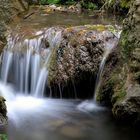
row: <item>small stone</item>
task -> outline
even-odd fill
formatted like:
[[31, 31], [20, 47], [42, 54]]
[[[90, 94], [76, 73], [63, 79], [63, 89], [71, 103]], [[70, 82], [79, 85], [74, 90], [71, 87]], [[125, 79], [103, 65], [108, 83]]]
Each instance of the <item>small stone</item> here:
[[138, 6], [140, 5], [140, 0], [135, 0], [135, 5]]
[[82, 132], [78, 126], [66, 126], [62, 127], [62, 129], [60, 131], [60, 133], [68, 137], [73, 138], [82, 138], [84, 136]]
[[140, 5], [137, 10], [137, 12], [140, 16]]
[[50, 8], [55, 9], [56, 9], [56, 5], [50, 5]]

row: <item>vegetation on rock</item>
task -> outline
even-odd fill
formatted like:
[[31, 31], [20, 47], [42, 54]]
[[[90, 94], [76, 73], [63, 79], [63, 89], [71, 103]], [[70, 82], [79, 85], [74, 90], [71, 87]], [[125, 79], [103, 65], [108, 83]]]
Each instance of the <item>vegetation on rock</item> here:
[[[102, 102], [106, 100], [106, 97], [109, 100], [113, 107], [113, 113], [116, 118], [125, 121], [137, 124], [140, 120], [139, 118], [140, 114], [140, 108], [139, 110], [140, 100], [140, 81], [139, 83], [140, 77], [140, 47], [140, 35], [139, 37], [140, 25], [139, 19], [140, 13], [139, 9], [140, 7], [140, 2], [136, 0], [135, 0], [132, 7], [130, 8], [128, 16], [124, 21], [124, 24], [123, 29], [119, 43], [117, 52], [119, 52], [116, 56], [117, 60], [115, 64], [112, 68], [113, 69], [109, 70], [111, 66], [106, 66], [104, 73], [104, 77], [101, 88], [98, 98], [98, 100]], [[111, 72], [108, 76], [107, 73], [109, 71], [111, 71]]]
[[[88, 89], [88, 85], [91, 85], [84, 82], [88, 79], [92, 79], [93, 83], [94, 86], [95, 82], [95, 76], [98, 72], [102, 57], [105, 50], [105, 46], [104, 44], [106, 40], [109, 40], [107, 38], [114, 40], [115, 40], [115, 38], [117, 43], [117, 39], [112, 32], [113, 31], [108, 31], [110, 28], [110, 26], [98, 25], [87, 25], [83, 26], [80, 26], [67, 28], [62, 30], [62, 41], [60, 45], [61, 46], [57, 46], [51, 56], [50, 61], [49, 68], [48, 83], [51, 88], [55, 85], [59, 85], [59, 84], [64, 86], [63, 89], [70, 83], [74, 81], [75, 85], [75, 87], [80, 83], [85, 83], [84, 89]], [[86, 97], [86, 93], [84, 96], [83, 94], [77, 91], [78, 96], [79, 98], [83, 96]], [[93, 92], [94, 91], [90, 91], [90, 96], [87, 95], [88, 98], [92, 96]], [[91, 75], [91, 78], [88, 76]], [[111, 29], [113, 28], [112, 26]]]
[[0, 140], [8, 140], [7, 137], [7, 135], [5, 134], [0, 134]]
[[104, 2], [104, 3], [102, 7], [102, 9], [109, 10], [109, 11], [118, 12], [122, 14], [122, 12], [126, 12], [124, 11], [128, 12], [129, 9], [133, 1], [134, 0], [116, 0], [118, 1], [114, 0], [107, 0], [105, 1]]

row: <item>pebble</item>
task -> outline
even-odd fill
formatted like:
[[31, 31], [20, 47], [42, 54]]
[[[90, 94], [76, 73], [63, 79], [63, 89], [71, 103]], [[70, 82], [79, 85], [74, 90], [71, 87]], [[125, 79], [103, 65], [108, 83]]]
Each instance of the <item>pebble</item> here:
[[65, 126], [61, 128], [60, 133], [64, 135], [65, 136], [72, 138], [80, 138], [84, 137], [83, 133], [78, 126]]

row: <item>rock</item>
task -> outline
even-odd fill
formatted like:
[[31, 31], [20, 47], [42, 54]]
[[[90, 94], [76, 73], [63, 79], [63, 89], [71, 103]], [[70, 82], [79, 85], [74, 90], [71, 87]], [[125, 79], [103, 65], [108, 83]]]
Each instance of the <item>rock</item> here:
[[123, 100], [117, 101], [113, 107], [113, 113], [116, 118], [123, 121], [125, 120], [125, 122], [128, 121], [126, 122], [132, 123], [136, 125], [137, 125], [138, 121], [140, 121], [140, 108], [139, 110], [140, 104], [140, 85], [136, 84], [134, 85], [129, 85], [129, 87], [127, 87], [126, 92], [125, 98]]
[[[22, 12], [27, 10], [28, 8], [28, 4], [26, 0], [0, 0], [1, 5], [0, 6], [0, 20], [1, 18], [0, 23], [0, 41], [3, 42], [2, 44], [5, 44], [6, 40], [5, 41], [5, 36], [4, 32], [7, 30], [7, 25], [8, 25], [10, 21], [12, 21], [14, 17]], [[3, 48], [1, 45], [1, 42], [0, 44], [0, 48]], [[1, 52], [1, 49], [0, 50]]]
[[[126, 19], [124, 21], [123, 29], [119, 43], [118, 49], [114, 52], [116, 55], [114, 61], [111, 65], [111, 67], [107, 64], [104, 71], [103, 78], [101, 85], [101, 88], [98, 97], [98, 101], [103, 102], [107, 102], [114, 107], [113, 108], [112, 110], [114, 115], [117, 119], [121, 120], [130, 124], [139, 124], [140, 120], [140, 33], [139, 35], [140, 29], [140, 25], [139, 18], [140, 10], [139, 12], [140, 5], [139, 1], [135, 0], [130, 9]], [[109, 70], [111, 72], [108, 74]]]
[[63, 135], [71, 138], [76, 138], [74, 139], [79, 138], [84, 138], [84, 134], [83, 133], [78, 126], [74, 126], [70, 125], [72, 126], [64, 126], [60, 129], [60, 133]]
[[7, 116], [6, 115], [7, 111], [5, 103], [5, 99], [1, 96], [0, 97], [0, 125], [6, 124], [7, 120]]
[[[0, 20], [1, 18], [0, 23], [0, 53], [5, 45], [6, 40], [5, 37], [5, 31], [7, 30], [8, 26], [7, 26], [12, 19], [13, 21], [14, 16], [15, 16], [24, 11], [28, 9], [28, 5], [27, 1], [23, 0], [0, 0]], [[0, 125], [6, 124], [7, 122], [7, 118], [6, 114], [7, 112], [5, 103], [5, 99], [2, 97], [0, 97]]]
[[[100, 25], [93, 25], [91, 27], [90, 25], [86, 26], [74, 27], [63, 29], [62, 34], [62, 40], [59, 46], [55, 48], [55, 49], [51, 56], [50, 61], [49, 68], [48, 83], [53, 93], [59, 93], [55, 96], [60, 96], [60, 91], [63, 95], [63, 97], [68, 97], [69, 93], [66, 92], [69, 92], [77, 94], [78, 98], [83, 98], [87, 97], [88, 98], [93, 96], [94, 85], [95, 83], [95, 78], [98, 72], [99, 68], [107, 42], [110, 40], [114, 40], [114, 42], [112, 41], [112, 45], [116, 45], [118, 40], [113, 33], [109, 31], [108, 27]], [[75, 97], [76, 95], [69, 94], [72, 96], [70, 97]]]
[[52, 120], [54, 121], [49, 121], [47, 124], [47, 128], [48, 126], [49, 130], [53, 131], [51, 130], [56, 130], [61, 128], [61, 126], [62, 128], [64, 124], [65, 126], [65, 121], [61, 120]]

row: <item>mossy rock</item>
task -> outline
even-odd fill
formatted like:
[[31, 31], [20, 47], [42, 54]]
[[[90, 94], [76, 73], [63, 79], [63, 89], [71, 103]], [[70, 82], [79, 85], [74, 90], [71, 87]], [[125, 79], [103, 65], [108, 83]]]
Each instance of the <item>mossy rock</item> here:
[[127, 13], [133, 1], [134, 0], [116, 0], [118, 1], [114, 0], [106, 0], [103, 5], [102, 9], [104, 9], [108, 11], [119, 12], [121, 14], [123, 13], [121, 12]]

